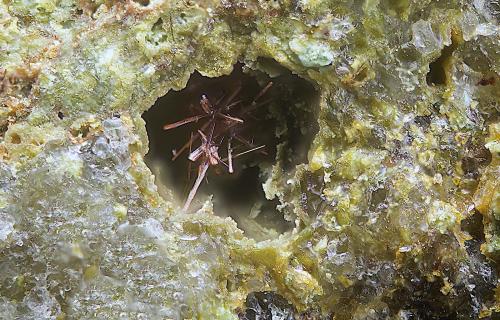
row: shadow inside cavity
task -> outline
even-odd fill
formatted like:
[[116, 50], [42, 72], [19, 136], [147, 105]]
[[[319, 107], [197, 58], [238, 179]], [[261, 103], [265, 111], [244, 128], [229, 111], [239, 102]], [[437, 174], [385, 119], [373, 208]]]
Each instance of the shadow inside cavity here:
[[[187, 159], [189, 152], [185, 152], [172, 162], [172, 150], [179, 150], [202, 125], [203, 121], [189, 124], [165, 131], [162, 126], [203, 112], [199, 103], [202, 95], [206, 95], [212, 103], [224, 96], [230, 95], [239, 87], [243, 88], [234, 99], [245, 101], [250, 104], [266, 85], [272, 80], [273, 86], [258, 101], [271, 101], [251, 112], [245, 118], [242, 135], [256, 145], [265, 145], [265, 154], [255, 151], [234, 159], [234, 174], [229, 174], [227, 169], [222, 165], [210, 167], [205, 178], [198, 191], [189, 211], [196, 211], [211, 195], [215, 213], [220, 216], [231, 216], [246, 235], [259, 240], [273, 238], [293, 228], [293, 223], [284, 219], [284, 214], [275, 208], [281, 203], [276, 199], [267, 201], [262, 185], [266, 180], [272, 166], [278, 163], [285, 170], [291, 170], [294, 166], [307, 160], [307, 151], [312, 140], [317, 131], [315, 113], [307, 111], [307, 106], [317, 95], [313, 87], [306, 81], [294, 75], [271, 60], [277, 72], [272, 74], [273, 78], [262, 72], [249, 70], [245, 73], [241, 64], [236, 65], [231, 75], [214, 78], [207, 78], [195, 72], [184, 89], [179, 91], [171, 91], [157, 100], [155, 104], [143, 114], [149, 139], [149, 151], [145, 158], [146, 162], [156, 176], [156, 183], [164, 197], [174, 196], [182, 206], [197, 177], [199, 163], [192, 162]], [[200, 145], [198, 141], [192, 144], [192, 151]], [[220, 150], [221, 157], [226, 156], [226, 150]], [[277, 145], [282, 145], [278, 154]]]

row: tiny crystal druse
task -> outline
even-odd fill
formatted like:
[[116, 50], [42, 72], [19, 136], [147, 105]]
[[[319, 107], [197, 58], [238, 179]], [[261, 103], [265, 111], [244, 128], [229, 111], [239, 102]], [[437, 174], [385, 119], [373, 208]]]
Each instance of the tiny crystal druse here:
[[[494, 319], [500, 309], [497, 263], [500, 258], [500, 119], [500, 3], [495, 0], [294, 0], [137, 0], [116, 1], [84, 0], [7, 0], [0, 2], [0, 319], [9, 319], [419, 319]], [[265, 201], [276, 201], [276, 216], [292, 225], [279, 233], [252, 211], [233, 212], [223, 218], [214, 204], [218, 196], [198, 195], [188, 212], [183, 212], [177, 185], [161, 180], [155, 167], [144, 162], [150, 143], [142, 115], [167, 93], [185, 88], [192, 73], [212, 78], [228, 75], [238, 66], [261, 86], [286, 73], [314, 86], [314, 97], [267, 109], [271, 117], [294, 113], [294, 125], [301, 128], [318, 127], [305, 149], [303, 161], [288, 162], [287, 141], [278, 141], [273, 161], [257, 166]], [[289, 127], [266, 128], [278, 137]], [[186, 105], [164, 106], [173, 111]], [[176, 119], [161, 119], [163, 125]], [[313, 117], [298, 116], [310, 111]]]

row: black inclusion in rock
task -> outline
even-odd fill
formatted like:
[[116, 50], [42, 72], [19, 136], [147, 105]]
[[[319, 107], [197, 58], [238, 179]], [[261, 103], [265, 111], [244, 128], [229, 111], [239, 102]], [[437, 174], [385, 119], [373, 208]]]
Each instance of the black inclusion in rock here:
[[247, 297], [245, 304], [246, 309], [240, 312], [239, 318], [243, 320], [274, 319], [280, 317], [279, 319], [287, 320], [291, 320], [295, 319], [296, 310], [290, 302], [280, 295], [274, 292], [252, 292]]

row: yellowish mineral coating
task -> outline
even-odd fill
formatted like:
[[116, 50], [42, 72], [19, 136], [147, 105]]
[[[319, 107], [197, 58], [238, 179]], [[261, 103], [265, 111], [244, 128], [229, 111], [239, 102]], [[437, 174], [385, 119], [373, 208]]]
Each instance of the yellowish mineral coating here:
[[[270, 291], [290, 304], [260, 306], [263, 319], [287, 310], [299, 318], [372, 319], [476, 318], [498, 312], [498, 274], [494, 266], [500, 259], [500, 159], [500, 58], [498, 2], [490, 1], [357, 1], [169, 0], [133, 1], [48, 0], [26, 1], [12, 0], [0, 2], [0, 281], [0, 318], [5, 319], [139, 319], [232, 319], [251, 317], [249, 293]], [[140, 115], [170, 90], [183, 89], [194, 70], [210, 78], [229, 74], [237, 62], [273, 76], [261, 63], [265, 58], [314, 84], [318, 99], [306, 107], [316, 110], [319, 130], [307, 152], [309, 161], [285, 170], [280, 157], [266, 172], [265, 192], [268, 199], [278, 198], [295, 228], [271, 240], [256, 242], [238, 229], [233, 219], [217, 217], [209, 199], [198, 213], [184, 214], [174, 199], [175, 185], [159, 195], [150, 169], [143, 163], [149, 141]], [[312, 180], [322, 188], [315, 191]]]

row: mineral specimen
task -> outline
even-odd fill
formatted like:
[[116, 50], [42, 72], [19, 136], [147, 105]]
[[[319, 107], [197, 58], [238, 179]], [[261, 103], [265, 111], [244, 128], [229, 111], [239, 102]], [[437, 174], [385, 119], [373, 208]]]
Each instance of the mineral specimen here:
[[[500, 3], [496, 0], [362, 0], [127, 0], [123, 1], [79, 0], [4, 0], [0, 4], [0, 319], [456, 319], [499, 318], [500, 304], [497, 264], [500, 260], [500, 27]], [[154, 135], [156, 119], [162, 125], [173, 121], [171, 115], [189, 108], [189, 103], [169, 103], [170, 95], [200, 101], [199, 91], [209, 90], [210, 80], [226, 76], [237, 81], [251, 81], [258, 92], [270, 81], [277, 84], [265, 116], [271, 125], [256, 126], [253, 132], [275, 136], [273, 158], [262, 162], [252, 158], [243, 164], [257, 186], [244, 177], [225, 181], [212, 176], [187, 213], [181, 210], [184, 185], [164, 173], [172, 170], [169, 149], [161, 151], [153, 145], [171, 137]], [[244, 188], [256, 192], [220, 202], [223, 192]], [[153, 162], [162, 151], [165, 162]]]

